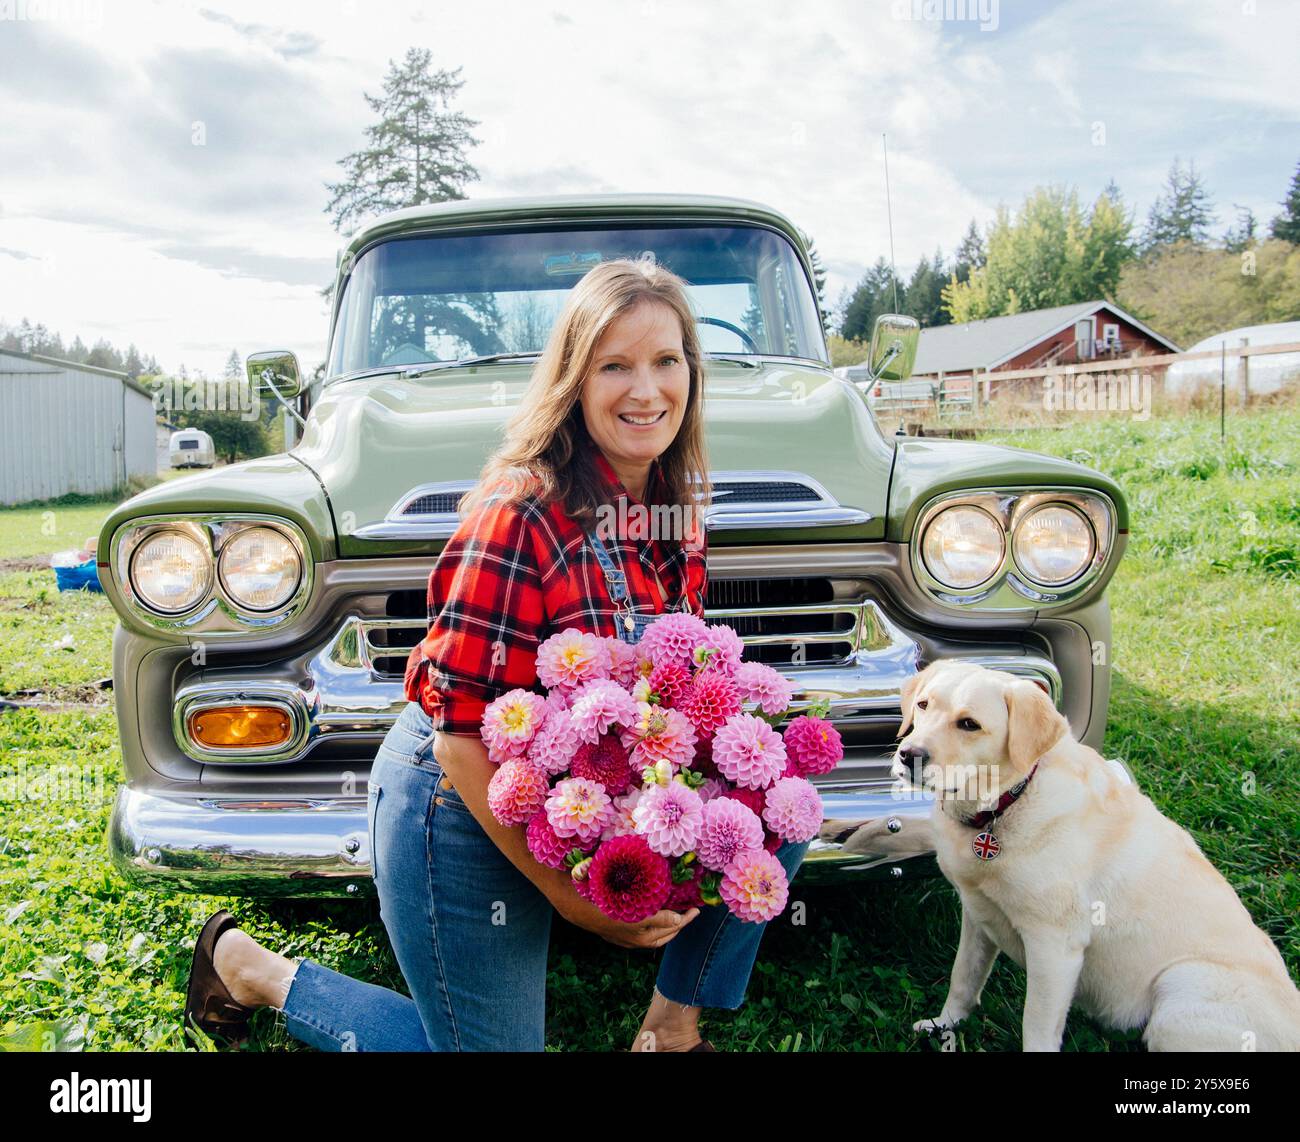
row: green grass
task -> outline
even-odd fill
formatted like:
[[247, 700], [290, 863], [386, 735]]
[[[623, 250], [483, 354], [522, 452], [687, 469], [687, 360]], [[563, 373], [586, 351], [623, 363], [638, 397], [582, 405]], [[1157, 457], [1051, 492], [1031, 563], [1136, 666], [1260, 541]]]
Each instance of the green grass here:
[[[1300, 676], [1300, 585], [1294, 563], [1300, 544], [1300, 413], [1273, 410], [1234, 418], [1222, 447], [1216, 417], [1147, 422], [1088, 420], [1066, 429], [997, 434], [995, 440], [1078, 459], [1118, 478], [1132, 511], [1130, 545], [1110, 590], [1115, 624], [1112, 703], [1105, 753], [1125, 758], [1158, 805], [1191, 832], [1280, 949], [1294, 976], [1300, 973], [1300, 752], [1300, 713], [1294, 680]], [[0, 1045], [40, 1046], [43, 1034], [71, 1047], [175, 1049], [183, 1045], [178, 1023], [192, 942], [204, 917], [223, 905], [269, 947], [405, 991], [374, 902], [267, 902], [155, 894], [128, 888], [105, 867], [103, 831], [120, 765], [112, 712], [22, 710], [0, 718], [0, 777], [25, 763], [27, 781], [61, 778], [62, 797], [4, 802], [0, 866]], [[705, 1031], [721, 1049], [936, 1051], [910, 1033], [911, 1022], [940, 1010], [960, 926], [957, 898], [946, 882], [936, 879], [845, 888], [794, 886], [791, 899], [804, 901], [806, 924], [791, 924], [792, 909], [768, 928], [744, 1008], [707, 1014]], [[50, 571], [0, 575], [0, 692], [30, 678], [70, 687], [106, 672], [112, 615], [103, 597], [58, 598]], [[557, 922], [550, 955], [547, 1044], [557, 1050], [630, 1047], [654, 981], [655, 957], [618, 949]], [[957, 1032], [960, 1050], [1018, 1050], [1024, 973], [1000, 956], [979, 1009]], [[1104, 1030], [1075, 1010], [1067, 1023], [1066, 1050], [1138, 1050], [1138, 1036]], [[300, 1050], [273, 1011], [256, 1017], [251, 1049]], [[33, 509], [0, 514], [0, 538], [31, 536]], [[76, 628], [77, 654], [41, 650], [66, 624]]]

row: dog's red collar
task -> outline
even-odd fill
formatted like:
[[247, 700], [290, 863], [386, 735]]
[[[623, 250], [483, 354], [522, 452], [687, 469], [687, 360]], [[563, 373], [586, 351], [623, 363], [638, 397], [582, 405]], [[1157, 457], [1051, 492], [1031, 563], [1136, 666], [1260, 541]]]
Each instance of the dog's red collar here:
[[1026, 777], [1005, 792], [1001, 794], [995, 808], [983, 810], [969, 818], [958, 818], [963, 825], [974, 828], [982, 829], [1000, 817], [1024, 792], [1037, 769], [1037, 762]]

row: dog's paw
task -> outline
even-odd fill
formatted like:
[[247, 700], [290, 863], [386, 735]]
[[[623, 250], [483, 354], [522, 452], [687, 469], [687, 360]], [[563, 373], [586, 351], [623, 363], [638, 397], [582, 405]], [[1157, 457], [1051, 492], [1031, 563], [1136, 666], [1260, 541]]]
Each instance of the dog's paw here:
[[933, 1018], [920, 1020], [913, 1023], [912, 1028], [913, 1032], [932, 1034], [953, 1029], [954, 1024], [941, 1014]]

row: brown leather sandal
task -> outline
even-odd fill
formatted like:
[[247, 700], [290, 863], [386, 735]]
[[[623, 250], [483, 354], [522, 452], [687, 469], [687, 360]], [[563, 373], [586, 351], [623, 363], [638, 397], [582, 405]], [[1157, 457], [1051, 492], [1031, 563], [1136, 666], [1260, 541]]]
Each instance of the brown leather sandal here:
[[190, 971], [184, 1015], [184, 1025], [187, 1029], [195, 1025], [210, 1035], [219, 1035], [232, 1043], [242, 1043], [249, 1035], [248, 1019], [257, 1009], [235, 1001], [215, 970], [213, 956], [216, 943], [220, 935], [229, 929], [238, 927], [234, 917], [224, 909], [217, 912], [207, 920], [196, 942]]

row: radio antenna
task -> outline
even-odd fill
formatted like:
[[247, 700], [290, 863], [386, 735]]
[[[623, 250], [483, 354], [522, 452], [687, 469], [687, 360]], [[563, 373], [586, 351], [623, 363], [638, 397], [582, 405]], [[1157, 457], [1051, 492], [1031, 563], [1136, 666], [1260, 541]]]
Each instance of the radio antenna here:
[[884, 149], [884, 165], [887, 206], [887, 215], [890, 249], [890, 262], [894, 301], [894, 312], [899, 312], [897, 285], [898, 281], [895, 262], [893, 233], [892, 228], [892, 207], [889, 178], [887, 148], [887, 135], [882, 132], [882, 145]]

